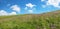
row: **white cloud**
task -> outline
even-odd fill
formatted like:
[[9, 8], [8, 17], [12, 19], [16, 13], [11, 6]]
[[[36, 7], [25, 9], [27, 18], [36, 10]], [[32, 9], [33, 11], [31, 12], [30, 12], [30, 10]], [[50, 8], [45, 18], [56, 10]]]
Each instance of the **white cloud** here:
[[0, 16], [3, 15], [8, 15], [8, 13], [6, 11], [2, 10], [0, 12]]
[[20, 8], [18, 5], [14, 5], [10, 7], [11, 9], [17, 12], [20, 12], [21, 9]]
[[5, 16], [12, 15], [16, 15], [16, 12], [13, 12], [9, 13], [3, 10], [0, 10], [0, 16]]
[[35, 10], [35, 7], [33, 6], [37, 6], [31, 3], [29, 3], [25, 5], [27, 6], [24, 8], [27, 12], [28, 10], [28, 13], [33, 13], [33, 10]]
[[29, 13], [33, 13], [33, 10], [28, 10]]
[[45, 6], [47, 5], [42, 5], [43, 8], [47, 7]]
[[12, 12], [10, 13], [8, 14], [10, 15], [16, 15], [16, 12]]
[[41, 0], [42, 2], [46, 0]]
[[60, 0], [48, 0], [47, 2], [46, 0], [46, 5], [52, 5], [52, 6], [60, 8], [59, 4], [60, 2]]
[[33, 8], [35, 6], [37, 6], [30, 3], [29, 3], [25, 5], [28, 7]]
[[26, 7], [23, 9], [27, 10], [29, 8]]

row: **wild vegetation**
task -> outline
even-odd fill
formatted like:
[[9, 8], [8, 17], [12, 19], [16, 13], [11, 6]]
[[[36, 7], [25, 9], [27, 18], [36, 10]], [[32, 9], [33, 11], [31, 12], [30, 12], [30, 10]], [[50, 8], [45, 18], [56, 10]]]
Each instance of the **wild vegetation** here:
[[58, 12], [52, 12], [40, 14], [29, 14], [21, 15], [9, 16], [0, 16], [0, 29], [60, 29], [60, 11], [56, 11]]

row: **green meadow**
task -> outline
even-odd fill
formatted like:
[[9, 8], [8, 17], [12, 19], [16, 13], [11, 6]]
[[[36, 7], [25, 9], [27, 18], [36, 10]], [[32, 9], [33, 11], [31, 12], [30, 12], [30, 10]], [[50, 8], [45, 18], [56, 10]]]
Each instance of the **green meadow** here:
[[6, 16], [0, 16], [0, 29], [60, 29], [60, 11], [55, 11], [57, 12], [52, 12], [40, 14], [31, 14], [19, 15]]

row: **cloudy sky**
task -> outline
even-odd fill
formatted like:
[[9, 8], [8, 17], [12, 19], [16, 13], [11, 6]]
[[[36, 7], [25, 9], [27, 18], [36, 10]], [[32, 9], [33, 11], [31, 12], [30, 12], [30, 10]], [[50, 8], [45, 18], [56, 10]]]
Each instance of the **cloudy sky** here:
[[48, 12], [58, 10], [60, 9], [60, 0], [0, 0], [0, 16], [3, 15], [10, 15], [23, 14], [30, 14], [30, 13], [34, 14], [38, 14]]

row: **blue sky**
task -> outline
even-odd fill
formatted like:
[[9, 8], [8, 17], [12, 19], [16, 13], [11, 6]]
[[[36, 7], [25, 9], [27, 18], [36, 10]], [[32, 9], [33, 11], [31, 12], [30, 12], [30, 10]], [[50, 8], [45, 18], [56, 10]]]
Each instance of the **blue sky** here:
[[60, 9], [60, 0], [0, 0], [0, 15], [10, 15], [23, 14], [31, 14], [29, 13], [35, 14], [39, 14], [47, 12], [55, 11]]

